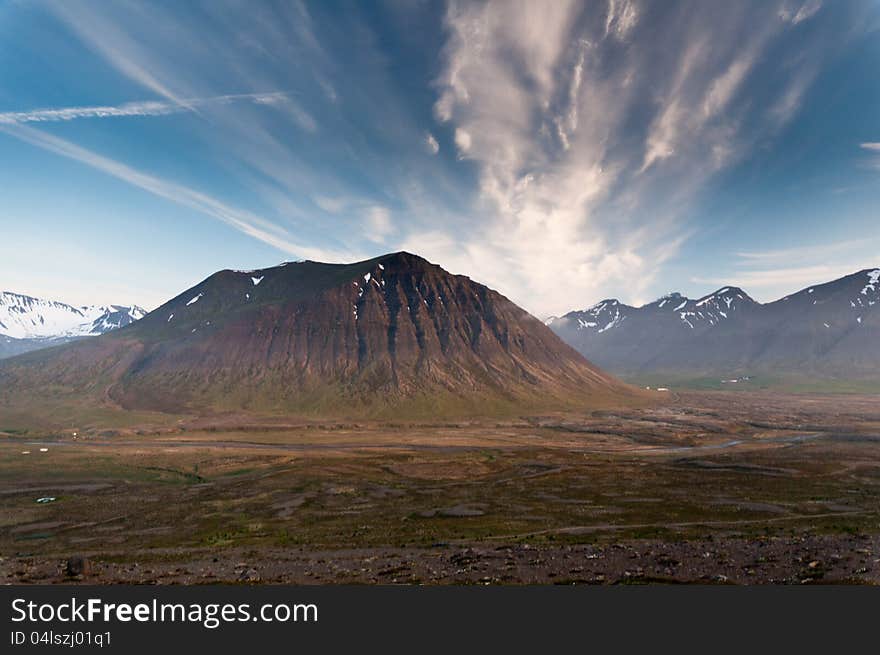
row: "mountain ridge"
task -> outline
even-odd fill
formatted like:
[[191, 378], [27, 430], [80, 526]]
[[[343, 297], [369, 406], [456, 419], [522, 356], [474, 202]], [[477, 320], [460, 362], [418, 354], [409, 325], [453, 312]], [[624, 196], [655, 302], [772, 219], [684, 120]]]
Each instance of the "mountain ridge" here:
[[611, 372], [631, 379], [647, 374], [727, 377], [755, 373], [791, 378], [799, 376], [837, 380], [880, 379], [880, 358], [871, 342], [880, 335], [880, 269], [867, 268], [830, 282], [815, 284], [771, 302], [759, 303], [738, 287], [729, 284], [696, 300], [673, 293], [638, 308], [610, 300], [547, 321], [550, 328], [585, 356]]
[[94, 305], [76, 306], [58, 301], [44, 299], [4, 290], [0, 295], [0, 358], [12, 356], [38, 349], [66, 343], [74, 339], [96, 336], [127, 325], [143, 317], [147, 312], [136, 305]]

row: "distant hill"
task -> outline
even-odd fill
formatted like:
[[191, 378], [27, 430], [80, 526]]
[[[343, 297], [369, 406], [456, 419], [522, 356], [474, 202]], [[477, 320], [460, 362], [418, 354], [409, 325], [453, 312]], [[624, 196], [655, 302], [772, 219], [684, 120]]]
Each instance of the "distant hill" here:
[[590, 364], [535, 318], [498, 293], [463, 276], [451, 274], [415, 255], [402, 252], [348, 265], [302, 262], [254, 271], [221, 270], [129, 326], [97, 338], [0, 362], [0, 395], [0, 401], [13, 406], [22, 393], [42, 393], [45, 388], [70, 401], [109, 402], [126, 408], [172, 411], [208, 408], [307, 412], [333, 414], [380, 413], [385, 410], [428, 414], [491, 413], [499, 409], [571, 407], [583, 408], [639, 397], [637, 392]]
[[0, 359], [27, 352], [68, 342], [80, 338], [99, 335], [127, 325], [143, 317], [146, 312], [137, 306], [74, 306], [60, 302], [41, 299], [10, 292], [1, 292], [0, 297]]
[[609, 299], [582, 311], [574, 311], [546, 323], [579, 352], [613, 373], [635, 380], [686, 380], [738, 385], [754, 375], [769, 383], [776, 381], [803, 388], [817, 387], [865, 389], [880, 385], [880, 269], [867, 269], [825, 284], [818, 284], [771, 303], [759, 304], [740, 288], [728, 286], [695, 301], [674, 293], [642, 307], [633, 307]]

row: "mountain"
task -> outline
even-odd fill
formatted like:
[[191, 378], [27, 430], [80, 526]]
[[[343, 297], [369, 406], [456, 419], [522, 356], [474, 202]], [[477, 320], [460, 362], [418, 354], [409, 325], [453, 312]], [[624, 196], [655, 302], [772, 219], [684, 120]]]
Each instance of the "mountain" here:
[[0, 363], [0, 390], [12, 390], [1, 401], [14, 404], [17, 395], [51, 388], [66, 398], [108, 401], [126, 408], [171, 411], [210, 409], [248, 409], [338, 414], [379, 413], [388, 409], [429, 414], [491, 412], [499, 408], [548, 407], [584, 407], [637, 396], [637, 392], [594, 367], [543, 324], [500, 294], [463, 276], [451, 274], [415, 255], [402, 252], [352, 264], [329, 264], [307, 261], [254, 271], [221, 270], [126, 328], [60, 348], [33, 353]]
[[0, 359], [18, 354], [63, 343], [79, 338], [103, 334], [111, 330], [126, 326], [144, 316], [146, 312], [137, 306], [87, 306], [75, 307], [61, 302], [46, 300], [9, 292], [1, 292], [0, 297]]
[[564, 340], [599, 365], [623, 377], [717, 378], [728, 382], [755, 375], [790, 380], [880, 381], [880, 269], [867, 269], [826, 284], [816, 285], [771, 303], [759, 304], [740, 288], [728, 286], [695, 301], [673, 293], [643, 307], [633, 307], [608, 299], [585, 310], [571, 312], [562, 317], [550, 319], [547, 324]]

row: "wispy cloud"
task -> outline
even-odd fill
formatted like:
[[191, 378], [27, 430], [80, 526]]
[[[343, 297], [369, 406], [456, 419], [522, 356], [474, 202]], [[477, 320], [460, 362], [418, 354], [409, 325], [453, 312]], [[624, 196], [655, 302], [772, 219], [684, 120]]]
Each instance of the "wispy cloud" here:
[[631, 0], [609, 0], [605, 24], [605, 37], [612, 35], [620, 40], [625, 40], [630, 32], [635, 26], [639, 18], [639, 11], [636, 3]]
[[[366, 207], [380, 203], [392, 213], [408, 211], [414, 224], [420, 214], [403, 201], [420, 185], [420, 203], [452, 206], [464, 196], [460, 189], [455, 194], [442, 158], [432, 157], [424, 126], [413, 119], [385, 54], [356, 11], [337, 16], [329, 27], [313, 18], [311, 8], [298, 0], [274, 6], [220, 1], [205, 4], [193, 12], [179, 11], [176, 5], [136, 4], [100, 5], [79, 0], [48, 3], [49, 11], [85, 44], [130, 81], [159, 94], [175, 107], [187, 106], [189, 99], [213, 97], [218, 87], [253, 91], [253, 101], [197, 105], [191, 109], [205, 120], [195, 122], [192, 137], [217, 154], [211, 165], [225, 169], [224, 174], [246, 187], [258, 204], [274, 210], [273, 220], [293, 229], [302, 243], [331, 241], [357, 252], [366, 239], [362, 217]], [[286, 89], [284, 94], [258, 93], [265, 88]], [[345, 41], [345, 47], [333, 47], [334, 39]], [[204, 16], [210, 16], [211, 29], [205, 29]], [[272, 105], [274, 112], [261, 111], [262, 105]], [[430, 178], [430, 189], [421, 185]], [[358, 35], [353, 43], [347, 34]]]
[[[201, 107], [239, 102], [251, 102], [258, 105], [289, 106], [290, 100], [287, 94], [280, 92], [225, 95], [206, 98], [185, 99], [182, 104], [164, 101], [147, 101], [131, 102], [107, 106], [88, 106], [38, 109], [26, 111], [0, 113], [0, 124], [14, 124], [67, 121], [83, 119], [142, 116], [162, 116], [172, 114], [194, 112]], [[315, 129], [314, 120], [307, 116], [301, 116], [300, 120], [309, 125], [311, 130]]]
[[427, 133], [425, 139], [425, 143], [430, 153], [435, 155], [439, 153], [440, 145], [432, 133]]
[[[642, 299], [694, 229], [688, 218], [715, 176], [762, 148], [772, 148], [780, 129], [796, 117], [832, 46], [805, 22], [822, 10], [819, 1], [777, 0], [733, 3], [645, 2], [641, 0], [449, 2], [441, 31], [433, 23], [390, 40], [378, 37], [366, 16], [402, 5], [384, 2], [377, 12], [330, 12], [322, 2], [244, 3], [233, 0], [199, 3], [100, 3], [78, 0], [47, 0], [48, 13], [110, 71], [118, 71], [123, 88], [137, 87], [157, 101], [105, 107], [72, 107], [3, 114], [0, 124], [21, 138], [208, 215], [297, 256], [334, 259], [395, 248], [410, 249], [493, 286], [536, 313], [558, 313], [614, 293], [625, 299]], [[236, 193], [214, 187], [213, 196], [156, 176], [40, 132], [25, 133], [28, 123], [120, 116], [150, 116], [186, 112], [198, 117], [184, 138], [200, 156], [195, 178], [228, 181]], [[400, 47], [417, 32], [418, 52], [438, 53], [439, 60], [413, 61], [418, 83], [395, 66]], [[425, 117], [424, 92], [412, 93], [428, 71], [440, 71], [432, 86], [434, 125]], [[784, 258], [760, 266], [744, 255], [739, 261], [744, 272], [793, 268]], [[180, 170], [157, 156], [154, 170]], [[234, 196], [243, 209], [218, 200]], [[423, 4], [405, 10], [418, 19]]]
[[864, 142], [859, 144], [861, 149], [869, 153], [870, 157], [868, 161], [867, 166], [873, 169], [880, 171], [880, 142]]
[[861, 268], [869, 268], [872, 264], [867, 260], [864, 265], [848, 264], [819, 264], [808, 266], [796, 266], [784, 268], [738, 271], [731, 277], [693, 277], [692, 282], [718, 287], [732, 284], [740, 287], [751, 293], [758, 299], [764, 301], [776, 300], [785, 295], [796, 291], [808, 285], [824, 283], [855, 272]]
[[[427, 251], [475, 272], [538, 313], [556, 313], [597, 300], [613, 289], [633, 297], [642, 296], [691, 231], [683, 218], [713, 175], [746, 157], [795, 116], [813, 77], [809, 60], [792, 71], [768, 55], [793, 26], [818, 10], [798, 5], [790, 19], [778, 20], [781, 4], [700, 4], [642, 17], [650, 8], [631, 0], [608, 0], [603, 22], [595, 21], [595, 8], [572, 2], [491, 2], [451, 3], [446, 17], [447, 41], [434, 111], [437, 121], [449, 125], [460, 158], [477, 166], [480, 200], [468, 244], [455, 234], [432, 228], [417, 235]], [[753, 77], [779, 80], [766, 95], [754, 95]]]
[[865, 239], [855, 239], [826, 244], [822, 244], [772, 250], [739, 252], [735, 255], [744, 263], [752, 265], [788, 265], [794, 262], [825, 260], [834, 256], [846, 255], [856, 249], [865, 245]]
[[103, 56], [121, 72], [159, 95], [168, 99], [176, 105], [184, 105], [184, 99], [157, 77], [154, 70], [143, 64], [149, 53], [148, 47], [128, 32], [119, 29], [110, 14], [95, 10], [95, 7], [80, 1], [64, 1], [50, 0], [48, 7], [76, 33], [80, 36], [83, 42], [90, 45], [94, 51]]
[[86, 118], [122, 117], [135, 116], [161, 116], [190, 110], [189, 108], [164, 102], [153, 101], [127, 103], [111, 106], [71, 107], [51, 109], [41, 109], [19, 112], [8, 112], [0, 113], [0, 124], [15, 124], [37, 122], [49, 122], [68, 121]]
[[371, 206], [366, 213], [365, 230], [365, 237], [375, 243], [385, 243], [387, 239], [392, 233], [394, 229], [390, 212], [387, 207], [379, 206]]
[[350, 252], [340, 252], [319, 248], [294, 241], [290, 235], [276, 224], [266, 220], [249, 211], [234, 207], [200, 191], [145, 173], [123, 163], [104, 156], [55, 136], [24, 125], [0, 125], [0, 130], [27, 143], [88, 166], [162, 198], [192, 209], [222, 222], [249, 236], [289, 254], [326, 261], [347, 261], [359, 254]]
[[778, 15], [782, 20], [795, 25], [809, 19], [817, 13], [822, 7], [822, 0], [806, 0], [800, 3], [786, 4], [779, 10]]
[[763, 300], [775, 300], [804, 286], [830, 281], [866, 268], [880, 266], [880, 259], [877, 255], [880, 240], [867, 235], [865, 238], [771, 250], [739, 252], [735, 255], [737, 259], [734, 271], [726, 277], [693, 277], [692, 282], [716, 286], [734, 284], [748, 290], [756, 290], [756, 296]]

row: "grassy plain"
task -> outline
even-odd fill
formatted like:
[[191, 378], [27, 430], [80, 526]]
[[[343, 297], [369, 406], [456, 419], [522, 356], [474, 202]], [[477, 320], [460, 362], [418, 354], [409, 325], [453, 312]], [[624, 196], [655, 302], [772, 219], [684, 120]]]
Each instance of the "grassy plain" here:
[[877, 582], [880, 578], [880, 407], [876, 397], [694, 392], [667, 394], [653, 407], [444, 422], [339, 422], [228, 414], [209, 417], [141, 415], [121, 421], [83, 414], [62, 427], [22, 416], [0, 428], [0, 576], [8, 582], [73, 582], [62, 574], [67, 557], [83, 554], [93, 563], [85, 582], [561, 582], [685, 581], [786, 582], [817, 581]]

